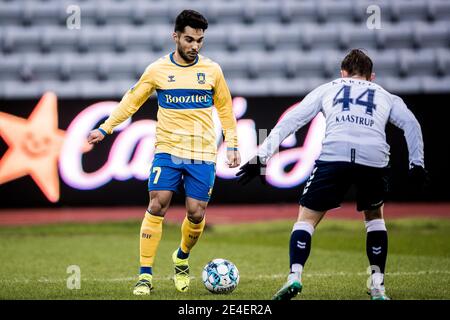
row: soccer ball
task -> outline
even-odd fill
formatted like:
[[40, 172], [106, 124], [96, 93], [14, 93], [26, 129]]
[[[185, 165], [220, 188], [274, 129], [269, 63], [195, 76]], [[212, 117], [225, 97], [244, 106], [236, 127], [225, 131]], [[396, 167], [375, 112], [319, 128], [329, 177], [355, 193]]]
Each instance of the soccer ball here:
[[231, 262], [227, 260], [223, 259], [214, 259], [203, 267], [202, 278], [203, 282], [207, 290], [212, 293], [219, 294], [229, 293], [233, 291], [237, 286], [239, 282], [239, 272], [235, 265]]

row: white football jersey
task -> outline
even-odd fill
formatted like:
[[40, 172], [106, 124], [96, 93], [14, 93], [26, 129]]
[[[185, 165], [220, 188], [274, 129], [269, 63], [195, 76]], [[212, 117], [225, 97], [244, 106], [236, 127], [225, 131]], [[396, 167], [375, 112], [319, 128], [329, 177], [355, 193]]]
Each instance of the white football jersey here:
[[421, 129], [417, 120], [400, 97], [389, 93], [380, 86], [373, 82], [350, 78], [339, 78], [315, 89], [306, 96], [298, 106], [288, 112], [274, 128], [258, 150], [258, 155], [264, 163], [277, 151], [280, 144], [284, 139], [308, 123], [321, 111], [326, 118], [326, 131], [319, 160], [352, 162], [373, 167], [384, 167], [388, 165], [389, 159], [389, 146], [386, 141], [385, 128], [389, 121], [404, 131], [409, 153], [409, 163], [424, 166], [423, 142]]

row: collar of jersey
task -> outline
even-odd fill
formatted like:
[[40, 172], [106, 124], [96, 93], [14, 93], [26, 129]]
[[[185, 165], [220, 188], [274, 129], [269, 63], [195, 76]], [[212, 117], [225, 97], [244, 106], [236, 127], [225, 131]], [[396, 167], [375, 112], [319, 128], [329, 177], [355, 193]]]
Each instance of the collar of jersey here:
[[173, 57], [174, 53], [173, 51], [171, 54], [170, 52], [170, 59], [172, 63], [180, 67], [189, 67], [194, 65], [198, 62], [199, 58], [198, 54], [194, 62], [190, 64], [186, 65], [182, 65], [177, 63], [174, 59]]

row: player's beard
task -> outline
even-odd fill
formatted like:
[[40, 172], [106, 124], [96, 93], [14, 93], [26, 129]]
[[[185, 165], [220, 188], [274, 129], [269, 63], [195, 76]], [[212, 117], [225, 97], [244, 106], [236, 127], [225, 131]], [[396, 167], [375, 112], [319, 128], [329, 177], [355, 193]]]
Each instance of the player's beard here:
[[183, 59], [184, 60], [188, 63], [190, 63], [194, 62], [197, 57], [198, 53], [196, 53], [194, 57], [191, 56], [184, 52], [181, 48], [181, 46], [178, 46], [177, 49], [178, 53]]

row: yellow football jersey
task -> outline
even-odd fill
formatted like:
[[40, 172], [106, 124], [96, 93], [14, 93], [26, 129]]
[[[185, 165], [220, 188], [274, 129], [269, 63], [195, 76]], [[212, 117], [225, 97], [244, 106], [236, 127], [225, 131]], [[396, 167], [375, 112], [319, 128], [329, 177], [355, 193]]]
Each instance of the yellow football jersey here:
[[157, 94], [158, 106], [155, 153], [165, 152], [183, 158], [215, 162], [217, 153], [216, 138], [212, 113], [212, 106], [216, 107], [221, 122], [226, 143], [228, 148], [238, 148], [236, 125], [236, 120], [233, 113], [231, 95], [219, 65], [208, 58], [198, 55], [196, 60], [188, 65], [180, 65], [174, 60], [172, 52], [149, 65], [137, 83], [125, 94], [120, 103], [104, 123], [99, 127], [109, 134], [113, 132], [114, 128], [136, 112], [155, 90]]

